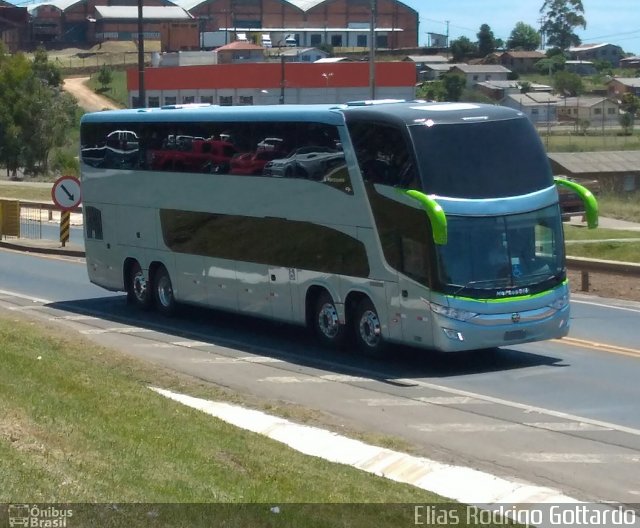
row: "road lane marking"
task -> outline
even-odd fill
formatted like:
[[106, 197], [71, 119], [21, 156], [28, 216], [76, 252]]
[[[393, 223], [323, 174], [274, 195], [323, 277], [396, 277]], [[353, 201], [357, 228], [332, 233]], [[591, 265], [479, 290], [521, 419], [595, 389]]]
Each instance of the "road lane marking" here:
[[371, 398], [358, 400], [370, 407], [376, 407], [383, 406], [387, 407], [400, 406], [416, 406], [428, 404], [444, 406], [449, 405], [467, 405], [488, 404], [488, 402], [468, 397], [458, 396], [437, 396], [439, 397], [393, 398]]
[[571, 301], [573, 303], [590, 305], [605, 308], [621, 310], [628, 311], [636, 313], [640, 313], [640, 308], [634, 308], [601, 303], [590, 301], [577, 300], [572, 298]]
[[48, 317], [50, 321], [57, 321], [61, 320], [68, 321], [73, 321], [102, 320], [97, 317], [89, 315], [67, 315], [63, 316]]
[[577, 453], [556, 453], [544, 452], [540, 453], [534, 452], [517, 452], [507, 455], [513, 458], [527, 462], [536, 463], [561, 463], [584, 464], [599, 464], [616, 462], [625, 463], [640, 463], [640, 455], [611, 454]]
[[492, 432], [503, 432], [527, 427], [556, 432], [587, 432], [610, 431], [612, 429], [582, 422], [533, 422], [511, 423], [446, 423], [430, 423], [411, 425], [410, 428], [419, 430], [423, 432], [440, 433], [469, 433]]
[[342, 383], [359, 382], [376, 382], [377, 380], [369, 378], [356, 376], [337, 374], [327, 374], [329, 375], [311, 376], [312, 375], [303, 377], [299, 376], [273, 376], [264, 378], [257, 380], [261, 382], [278, 383], [283, 384], [306, 383], [319, 383], [338, 382]]
[[50, 304], [52, 301], [36, 297], [15, 292], [11, 291], [4, 290], [0, 290], [0, 295], [7, 295], [14, 298], [18, 298], [27, 300], [31, 301], [35, 303]]
[[569, 337], [563, 337], [563, 338], [551, 340], [559, 343], [563, 343], [599, 351], [604, 351], [627, 356], [634, 357], [640, 357], [640, 350], [613, 345], [587, 340]]
[[145, 328], [129, 326], [125, 326], [123, 327], [94, 328], [91, 329], [81, 330], [78, 332], [84, 335], [97, 335], [109, 333], [125, 334], [142, 333], [146, 333], [155, 332], [155, 330]]

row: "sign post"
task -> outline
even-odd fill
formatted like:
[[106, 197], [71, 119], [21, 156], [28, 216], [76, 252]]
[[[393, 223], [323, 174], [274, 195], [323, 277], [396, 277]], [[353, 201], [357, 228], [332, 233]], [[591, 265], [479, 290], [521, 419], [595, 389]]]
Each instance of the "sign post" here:
[[63, 248], [69, 240], [70, 226], [70, 211], [78, 206], [81, 201], [81, 188], [80, 181], [76, 178], [72, 176], [63, 176], [54, 182], [51, 193], [53, 202], [62, 211], [61, 215], [60, 230], [60, 241]]

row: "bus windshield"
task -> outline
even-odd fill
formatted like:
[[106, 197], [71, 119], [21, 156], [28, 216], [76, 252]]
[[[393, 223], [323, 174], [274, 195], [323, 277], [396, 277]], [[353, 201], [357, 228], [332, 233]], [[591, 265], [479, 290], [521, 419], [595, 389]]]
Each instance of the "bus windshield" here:
[[445, 293], [497, 298], [506, 296], [531, 294], [548, 289], [565, 279], [562, 227], [557, 204], [537, 211], [521, 214], [491, 217], [448, 216], [449, 239], [446, 245], [436, 246], [439, 287]]
[[485, 122], [446, 123], [429, 125], [429, 121], [424, 124], [409, 126], [415, 148], [423, 190], [427, 194], [459, 198], [478, 199], [504, 197], [528, 194], [554, 185], [548, 159], [539, 138], [526, 117]]

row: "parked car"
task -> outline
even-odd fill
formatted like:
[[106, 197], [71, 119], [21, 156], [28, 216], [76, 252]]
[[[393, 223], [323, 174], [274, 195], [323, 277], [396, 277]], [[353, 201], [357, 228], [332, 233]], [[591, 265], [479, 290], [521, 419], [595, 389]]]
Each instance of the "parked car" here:
[[230, 173], [238, 175], [262, 175], [265, 165], [272, 160], [282, 155], [282, 153], [274, 150], [261, 150], [261, 151], [242, 153], [235, 156], [230, 160]]

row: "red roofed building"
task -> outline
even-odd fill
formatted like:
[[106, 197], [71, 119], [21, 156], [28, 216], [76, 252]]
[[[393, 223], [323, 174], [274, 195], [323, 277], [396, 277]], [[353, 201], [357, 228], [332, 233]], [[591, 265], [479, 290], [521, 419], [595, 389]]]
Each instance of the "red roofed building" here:
[[[287, 104], [339, 103], [370, 98], [369, 73], [369, 64], [365, 62], [323, 64], [307, 63], [285, 63], [220, 64], [214, 65], [149, 68], [145, 70], [146, 107], [177, 104], [204, 103], [226, 105], [277, 104], [283, 99]], [[409, 62], [376, 62], [375, 73], [375, 94], [377, 99], [391, 98], [412, 100], [415, 96], [415, 66]], [[131, 69], [126, 72], [130, 106], [137, 107], [138, 87], [138, 70]]]

